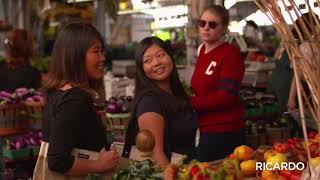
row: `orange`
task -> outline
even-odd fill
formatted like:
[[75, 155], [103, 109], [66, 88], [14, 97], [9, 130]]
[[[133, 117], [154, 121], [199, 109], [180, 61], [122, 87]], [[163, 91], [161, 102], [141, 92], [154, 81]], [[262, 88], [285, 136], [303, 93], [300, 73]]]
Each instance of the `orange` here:
[[235, 157], [236, 157], [240, 160], [242, 161], [250, 159], [252, 157], [253, 157], [254, 152], [252, 148], [248, 146], [244, 145], [240, 145], [242, 146], [237, 146], [239, 147], [235, 148], [234, 153]]
[[204, 169], [208, 167], [209, 165], [209, 163], [207, 162], [203, 162], [199, 164], [200, 167]]
[[240, 165], [241, 172], [244, 174], [255, 174], [256, 172], [256, 160], [248, 160], [241, 162]]

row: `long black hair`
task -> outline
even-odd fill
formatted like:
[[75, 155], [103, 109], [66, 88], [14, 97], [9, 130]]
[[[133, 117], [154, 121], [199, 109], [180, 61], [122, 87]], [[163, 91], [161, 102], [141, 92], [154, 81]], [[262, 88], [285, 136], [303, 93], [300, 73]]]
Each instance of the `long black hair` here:
[[100, 97], [105, 95], [101, 94], [104, 90], [103, 79], [97, 80], [93, 80], [89, 78], [86, 72], [86, 55], [87, 51], [95, 40], [97, 40], [104, 46], [103, 38], [97, 30], [93, 25], [81, 22], [74, 22], [65, 26], [59, 33], [54, 45], [52, 56], [52, 60], [50, 64], [49, 71], [49, 77], [48, 81], [45, 85], [45, 90], [48, 91], [59, 88], [66, 84], [66, 83], [70, 83], [73, 87], [78, 87], [82, 89], [87, 92], [90, 96], [94, 97], [96, 92], [100, 93]]
[[[160, 39], [151, 35], [150, 37], [147, 37], [140, 41], [136, 49], [135, 55], [136, 63], [136, 68], [135, 91], [134, 105], [136, 105], [141, 97], [147, 92], [152, 92], [159, 96], [167, 93], [163, 90], [154, 82], [146, 76], [143, 67], [143, 56], [147, 49], [153, 45], [157, 45], [161, 48], [171, 57], [171, 50], [169, 45]], [[178, 72], [173, 60], [171, 59], [173, 64], [173, 68], [170, 77], [170, 86], [175, 100], [168, 98], [164, 99], [164, 106], [171, 108], [168, 110], [175, 110], [179, 104], [189, 102], [189, 98], [182, 85], [179, 77]]]

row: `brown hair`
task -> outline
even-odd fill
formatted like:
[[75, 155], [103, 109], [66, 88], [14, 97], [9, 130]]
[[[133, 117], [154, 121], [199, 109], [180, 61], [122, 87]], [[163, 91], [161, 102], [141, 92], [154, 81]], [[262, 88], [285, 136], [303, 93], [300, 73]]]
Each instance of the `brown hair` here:
[[34, 53], [34, 43], [32, 34], [26, 30], [22, 29], [14, 29], [7, 32], [6, 37], [4, 42], [5, 46], [6, 58], [6, 62], [13, 67], [17, 67], [29, 64], [32, 57], [33, 57]]
[[86, 70], [86, 55], [87, 51], [95, 40], [100, 41], [104, 50], [104, 45], [103, 40], [100, 34], [95, 27], [89, 24], [81, 22], [75, 22], [67, 25], [62, 28], [57, 37], [54, 46], [52, 56], [52, 61], [50, 62], [48, 80], [45, 85], [45, 90], [48, 91], [61, 88], [68, 83], [73, 87], [78, 87], [82, 89], [88, 93], [92, 98], [95, 98], [96, 94], [99, 93], [100, 97], [104, 99], [103, 88], [103, 79], [99, 80], [93, 80], [88, 77]]
[[219, 16], [221, 20], [222, 25], [227, 26], [229, 25], [230, 17], [229, 12], [225, 7], [218, 5], [210, 5], [206, 7], [205, 8], [202, 12], [200, 17], [202, 16], [204, 12], [208, 11]]

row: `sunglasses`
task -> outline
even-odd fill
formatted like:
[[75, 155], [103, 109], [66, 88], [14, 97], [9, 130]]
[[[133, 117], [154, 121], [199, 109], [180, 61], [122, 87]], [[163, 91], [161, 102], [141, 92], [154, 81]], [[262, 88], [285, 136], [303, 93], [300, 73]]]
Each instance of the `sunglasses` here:
[[206, 26], [207, 22], [208, 23], [210, 28], [213, 29], [214, 29], [220, 24], [214, 21], [210, 21], [200, 20], [202, 19], [198, 20], [198, 26], [202, 28]]

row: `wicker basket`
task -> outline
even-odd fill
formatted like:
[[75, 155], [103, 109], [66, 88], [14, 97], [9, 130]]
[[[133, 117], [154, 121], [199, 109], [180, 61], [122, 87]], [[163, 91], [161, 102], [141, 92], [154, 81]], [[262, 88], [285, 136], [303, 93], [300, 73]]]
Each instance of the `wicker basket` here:
[[272, 144], [276, 142], [283, 142], [287, 140], [290, 136], [290, 129], [285, 127], [283, 128], [267, 128], [267, 142], [268, 144]]
[[106, 123], [107, 129], [107, 130], [112, 131], [110, 132], [114, 133], [115, 139], [120, 140], [120, 141], [124, 140], [124, 139], [130, 118], [131, 117], [130, 113], [114, 114], [106, 113], [107, 121], [107, 125]]
[[21, 112], [25, 109], [25, 106], [22, 104], [11, 104], [7, 105], [4, 105], [0, 106], [0, 128], [20, 128], [20, 124], [23, 116], [22, 116]]

